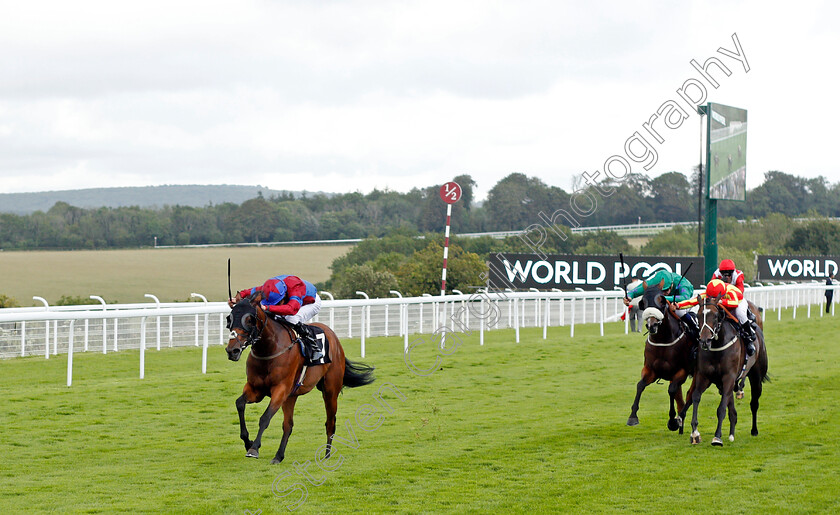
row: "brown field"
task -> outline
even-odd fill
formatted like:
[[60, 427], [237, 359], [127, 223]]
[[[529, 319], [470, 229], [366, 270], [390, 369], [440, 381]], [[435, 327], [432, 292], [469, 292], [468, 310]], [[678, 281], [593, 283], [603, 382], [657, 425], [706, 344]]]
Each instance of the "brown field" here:
[[254, 286], [275, 275], [295, 274], [313, 282], [325, 281], [330, 275], [329, 267], [334, 259], [345, 254], [352, 245], [293, 247], [233, 247], [75, 251], [0, 251], [0, 294], [14, 298], [21, 306], [40, 305], [32, 300], [33, 295], [43, 297], [53, 305], [61, 296], [101, 296], [109, 303], [147, 302], [146, 293], [155, 295], [163, 302], [189, 300], [192, 292], [203, 294], [211, 301], [223, 301], [227, 296], [227, 258], [231, 259], [233, 290]]

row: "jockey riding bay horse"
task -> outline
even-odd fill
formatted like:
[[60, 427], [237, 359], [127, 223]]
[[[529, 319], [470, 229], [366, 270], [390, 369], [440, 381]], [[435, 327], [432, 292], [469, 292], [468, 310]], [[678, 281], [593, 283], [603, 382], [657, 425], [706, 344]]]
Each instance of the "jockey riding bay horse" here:
[[[283, 407], [283, 436], [278, 450], [271, 463], [279, 463], [284, 459], [286, 446], [293, 427], [293, 414], [297, 398], [316, 388], [322, 391], [327, 416], [326, 423], [327, 444], [325, 458], [329, 458], [336, 424], [337, 398], [344, 386], [352, 388], [373, 383], [373, 367], [347, 360], [338, 338], [330, 328], [322, 324], [310, 324], [323, 330], [328, 346], [329, 363], [304, 367], [305, 359], [289, 325], [275, 320], [260, 307], [261, 294], [258, 293], [237, 303], [232, 309], [228, 321], [231, 336], [226, 349], [229, 360], [238, 361], [242, 352], [248, 345], [252, 346], [246, 365], [247, 380], [242, 395], [235, 401], [240, 423], [240, 436], [247, 450], [246, 457], [258, 458], [262, 436], [276, 412]], [[264, 397], [270, 397], [269, 405], [259, 420], [259, 430], [255, 440], [250, 440], [244, 417], [246, 403], [259, 403]], [[298, 384], [305, 370], [304, 380]]]
[[640, 424], [637, 415], [640, 398], [646, 387], [658, 379], [670, 380], [668, 391], [670, 398], [670, 407], [668, 429], [674, 431], [678, 429], [682, 433], [682, 418], [675, 416], [678, 412], [682, 413], [684, 406], [682, 391], [682, 385], [693, 372], [693, 363], [690, 356], [690, 351], [695, 342], [679, 319], [669, 308], [669, 304], [662, 291], [663, 282], [653, 285], [644, 284], [645, 290], [638, 308], [644, 311], [642, 317], [649, 332], [645, 346], [643, 367], [640, 380], [637, 384], [637, 391], [627, 423], [628, 427]]
[[[717, 305], [721, 297], [705, 298], [698, 315], [701, 323], [700, 344], [693, 382], [687, 396], [693, 407], [691, 444], [700, 443], [700, 435], [697, 430], [698, 422], [698, 405], [704, 391], [713, 383], [721, 394], [721, 400], [717, 410], [718, 425], [711, 445], [722, 446], [721, 429], [723, 419], [728, 408], [730, 427], [729, 441], [733, 441], [737, 416], [733, 394], [736, 383], [745, 375], [750, 379], [751, 392], [752, 428], [751, 433], [754, 437], [758, 432], [756, 419], [763, 382], [767, 380], [768, 360], [763, 332], [760, 327], [756, 330], [755, 353], [745, 364], [746, 349], [740, 338], [738, 320], [722, 306]], [[680, 413], [680, 417], [685, 417], [688, 407], [687, 403]]]

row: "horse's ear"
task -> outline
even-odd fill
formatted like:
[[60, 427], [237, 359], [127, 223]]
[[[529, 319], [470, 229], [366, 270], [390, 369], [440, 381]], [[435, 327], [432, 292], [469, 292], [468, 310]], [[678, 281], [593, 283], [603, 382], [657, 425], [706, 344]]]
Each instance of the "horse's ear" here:
[[262, 292], [258, 291], [256, 291], [249, 296], [248, 299], [249, 303], [256, 308], [261, 301], [263, 299]]
[[662, 279], [657, 287], [661, 290], [663, 289], [664, 285], [664, 279]]

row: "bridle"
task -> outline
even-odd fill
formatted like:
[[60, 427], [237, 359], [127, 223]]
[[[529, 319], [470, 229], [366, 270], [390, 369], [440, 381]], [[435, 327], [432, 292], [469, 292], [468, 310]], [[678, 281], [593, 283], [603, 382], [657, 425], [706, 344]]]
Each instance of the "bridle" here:
[[258, 325], [247, 320], [250, 317], [259, 320], [254, 313], [246, 313], [241, 316], [240, 323], [241, 327], [245, 331], [246, 339], [243, 340], [240, 336], [240, 334], [233, 330], [233, 323], [232, 314], [228, 316], [228, 322], [227, 327], [231, 330], [230, 339], [237, 341], [240, 345], [241, 350], [260, 341], [262, 330]]
[[705, 351], [722, 351], [734, 344], [738, 337], [737, 335], [720, 347], [712, 347], [711, 342], [717, 341], [720, 335], [722, 327], [727, 315], [734, 319], [734, 316], [723, 307], [717, 307], [717, 299], [706, 298], [703, 305], [704, 311], [708, 307], [716, 306], [715, 323], [713, 327], [707, 323], [707, 317], [705, 311], [703, 318], [703, 324], [701, 327], [701, 332], [708, 327], [711, 333], [711, 338], [706, 340], [700, 339], [700, 348]]
[[[245, 332], [246, 339], [241, 338], [239, 334], [233, 330], [233, 312], [228, 317], [228, 323], [227, 327], [231, 330], [230, 339], [234, 340], [240, 344], [240, 351], [244, 351], [248, 346], [253, 345], [261, 341], [261, 337], [264, 327], [258, 326], [261, 322], [259, 317], [256, 313], [256, 307], [253, 313], [247, 312], [242, 315], [240, 319], [239, 324]], [[284, 326], [287, 332], [289, 332], [291, 342], [288, 346], [276, 353], [269, 356], [258, 356], [252, 347], [250, 355], [259, 360], [271, 360], [283, 354], [295, 346], [295, 342], [288, 327]], [[255, 324], [250, 321], [255, 319]]]

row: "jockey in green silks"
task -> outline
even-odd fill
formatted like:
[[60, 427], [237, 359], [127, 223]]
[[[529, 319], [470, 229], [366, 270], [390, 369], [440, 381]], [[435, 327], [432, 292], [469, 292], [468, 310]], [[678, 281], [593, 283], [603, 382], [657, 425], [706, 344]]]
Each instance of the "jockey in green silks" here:
[[[670, 302], [682, 302], [692, 297], [694, 292], [693, 286], [688, 279], [678, 274], [668, 271], [664, 269], [660, 269], [651, 275], [644, 278], [644, 282], [627, 292], [627, 297], [624, 301], [625, 305], [629, 305], [631, 299], [644, 295], [645, 285], [658, 285], [662, 283], [662, 290], [666, 299]], [[677, 309], [676, 314], [687, 326], [691, 334], [696, 340], [699, 336], [699, 325], [693, 312], [687, 309]]]

